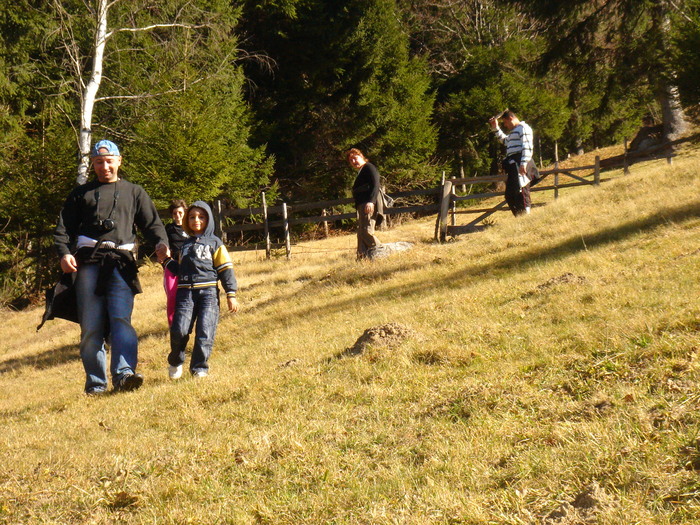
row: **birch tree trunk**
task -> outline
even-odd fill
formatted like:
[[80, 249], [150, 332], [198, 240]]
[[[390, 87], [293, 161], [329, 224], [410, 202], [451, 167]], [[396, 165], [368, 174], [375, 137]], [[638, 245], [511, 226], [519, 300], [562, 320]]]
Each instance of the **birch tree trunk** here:
[[662, 111], [664, 126], [664, 135], [667, 140], [673, 140], [680, 137], [687, 129], [687, 123], [683, 109], [681, 105], [678, 87], [669, 82], [659, 86], [659, 99]]
[[[661, 107], [664, 126], [664, 139], [669, 140], [674, 140], [683, 134], [687, 129], [687, 121], [682, 107], [678, 88], [675, 84], [676, 71], [667, 66], [658, 68], [657, 78], [653, 79], [655, 85], [657, 98]], [[669, 0], [660, 0], [653, 11], [654, 25], [658, 35], [658, 43], [660, 55], [665, 57], [670, 55], [670, 42], [671, 21], [670, 12], [672, 7]]]
[[78, 166], [77, 183], [81, 185], [87, 182], [88, 176], [90, 147], [92, 139], [92, 118], [95, 101], [102, 78], [102, 71], [107, 32], [107, 16], [109, 7], [108, 0], [97, 0], [97, 21], [93, 52], [92, 69], [91, 74], [82, 94], [81, 119], [79, 138], [80, 161]]

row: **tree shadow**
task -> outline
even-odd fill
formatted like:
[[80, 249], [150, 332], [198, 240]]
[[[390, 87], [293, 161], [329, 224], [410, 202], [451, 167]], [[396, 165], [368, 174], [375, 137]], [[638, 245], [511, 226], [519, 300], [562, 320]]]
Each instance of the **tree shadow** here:
[[[0, 376], [18, 369], [30, 368], [34, 370], [43, 370], [65, 364], [74, 361], [80, 362], [79, 340], [76, 340], [75, 344], [65, 345], [61, 347], [47, 350], [40, 353], [10, 359], [0, 362]], [[152, 329], [153, 330], [138, 332], [139, 348], [145, 342], [151, 338], [161, 334], [162, 330]]]
[[[642, 231], [651, 229], [666, 224], [700, 217], [700, 202], [672, 208], [660, 209], [654, 216], [625, 223], [584, 236], [577, 234], [552, 247], [542, 248], [535, 246], [528, 250], [502, 259], [494, 264], [476, 263], [463, 267], [436, 280], [427, 279], [415, 284], [400, 284], [373, 292], [360, 298], [356, 296], [323, 305], [291, 310], [274, 318], [269, 320], [269, 329], [274, 330], [279, 327], [280, 323], [313, 314], [321, 310], [327, 313], [335, 313], [349, 309], [357, 309], [358, 304], [373, 300], [377, 301], [375, 308], [380, 308], [383, 299], [400, 297], [405, 298], [420, 297], [437, 289], [453, 287], [454, 283], [478, 276], [487, 276], [495, 271], [523, 268], [529, 263], [540, 261], [544, 258], [553, 259], [561, 259], [581, 251], [621, 241]], [[391, 269], [383, 273], [385, 277], [400, 271], [413, 269], [416, 264], [405, 268]], [[275, 300], [270, 300], [266, 305], [272, 304]]]
[[19, 369], [30, 367], [36, 370], [42, 370], [61, 365], [76, 360], [80, 359], [78, 344], [74, 345], [66, 345], [60, 348], [47, 350], [38, 354], [9, 359], [0, 363], [0, 375]]
[[[427, 279], [411, 285], [400, 284], [370, 292], [361, 298], [355, 296], [322, 305], [291, 310], [261, 323], [261, 329], [277, 330], [282, 322], [323, 311], [330, 314], [356, 308], [360, 303], [372, 298], [379, 303], [389, 298], [422, 296], [439, 288], [448, 288], [466, 278], [490, 274], [494, 271], [521, 268], [528, 263], [536, 262], [543, 258], [560, 259], [580, 251], [620, 241], [639, 232], [670, 223], [700, 217], [700, 202], [682, 206], [659, 210], [654, 216], [621, 224], [583, 237], [577, 234], [550, 248], [532, 247], [524, 252], [502, 259], [492, 265], [476, 263], [461, 268], [438, 279]], [[387, 280], [395, 274], [411, 271], [426, 266], [426, 262], [417, 262], [402, 266], [378, 270], [370, 265], [361, 271], [354, 266], [348, 266], [335, 275], [323, 277], [305, 284], [302, 289], [326, 286], [341, 283], [361, 286]], [[30, 367], [39, 371], [80, 359], [77, 340], [76, 344], [48, 350], [39, 354], [10, 359], [0, 363], [0, 375], [22, 368]], [[294, 291], [287, 294], [280, 294], [256, 305], [256, 309], [267, 307], [288, 299], [300, 291]], [[162, 331], [154, 329], [139, 333], [140, 344]], [[260, 315], [252, 311], [250, 315]]]
[[[313, 290], [339, 284], [344, 284], [352, 286], [363, 286], [389, 279], [396, 274], [416, 270], [425, 267], [426, 262], [417, 262], [399, 267], [384, 267], [379, 269], [370, 262], [366, 262], [366, 268], [358, 268], [358, 266], [347, 266], [332, 274], [327, 274], [316, 279], [307, 281], [300, 289], [296, 289], [286, 293], [280, 293], [256, 303], [255, 308], [262, 308], [271, 307], [277, 304], [282, 303], [301, 293], [314, 293]], [[252, 286], [245, 289], [250, 290], [259, 286], [264, 283], [257, 283]]]

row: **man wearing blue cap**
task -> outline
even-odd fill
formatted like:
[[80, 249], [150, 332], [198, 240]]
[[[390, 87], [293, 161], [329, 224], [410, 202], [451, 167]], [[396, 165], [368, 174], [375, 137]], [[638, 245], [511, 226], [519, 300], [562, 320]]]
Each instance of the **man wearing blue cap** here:
[[113, 389], [117, 391], [128, 391], [140, 388], [144, 377], [136, 372], [138, 353], [138, 337], [131, 323], [135, 294], [141, 292], [134, 253], [135, 249], [135, 225], [155, 247], [159, 260], [163, 260], [169, 253], [166, 231], [153, 203], [143, 188], [121, 178], [118, 174], [122, 159], [117, 145], [107, 140], [100, 140], [91, 149], [91, 160], [97, 179], [75, 188], [69, 195], [60, 214], [54, 237], [61, 268], [66, 273], [77, 272], [75, 283], [79, 321], [81, 328], [80, 352], [86, 374], [85, 394], [101, 394], [107, 391], [107, 359], [105, 343], [109, 343], [111, 352], [110, 367]]

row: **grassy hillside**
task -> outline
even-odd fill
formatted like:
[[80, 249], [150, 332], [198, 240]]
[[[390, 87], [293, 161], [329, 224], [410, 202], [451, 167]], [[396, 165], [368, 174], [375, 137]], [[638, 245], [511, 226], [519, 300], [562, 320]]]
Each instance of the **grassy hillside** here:
[[83, 374], [77, 351], [78, 327], [57, 319], [36, 333], [40, 310], [3, 314], [0, 354], [0, 523], [308, 524], [323, 523], [371, 524], [696, 523], [700, 520], [700, 278], [700, 152], [688, 148], [669, 166], [663, 161], [635, 165], [627, 177], [616, 171], [605, 185], [565, 190], [555, 203], [548, 194], [535, 194], [535, 202], [550, 201], [523, 219], [500, 213], [488, 229], [439, 246], [432, 242], [433, 219], [411, 223], [379, 235], [384, 241], [414, 241], [414, 250], [371, 263], [354, 262], [354, 236], [343, 236], [296, 246], [292, 260], [262, 261], [262, 254], [235, 254], [242, 312], [222, 316], [208, 379], [169, 381], [166, 369], [168, 342], [160, 268], [142, 268], [145, 292], [136, 299], [135, 323], [141, 339], [141, 366], [147, 381], [139, 391], [96, 398], [82, 396]]

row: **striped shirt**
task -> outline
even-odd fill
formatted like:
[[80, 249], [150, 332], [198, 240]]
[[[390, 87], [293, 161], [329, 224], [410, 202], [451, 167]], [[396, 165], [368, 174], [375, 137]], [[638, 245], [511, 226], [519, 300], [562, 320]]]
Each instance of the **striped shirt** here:
[[507, 135], [498, 127], [495, 131], [496, 135], [506, 146], [506, 157], [519, 153], [522, 153], [520, 164], [525, 165], [532, 159], [533, 153], [533, 132], [531, 127], [523, 121], [520, 121], [518, 125], [511, 130]]

